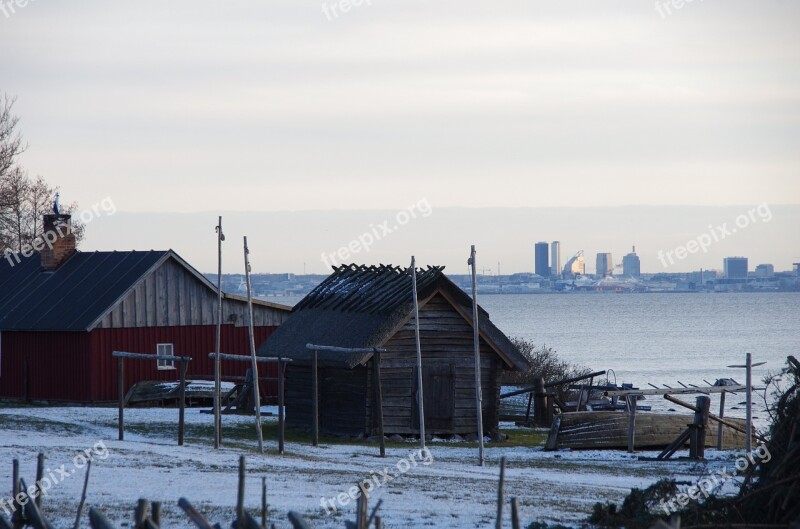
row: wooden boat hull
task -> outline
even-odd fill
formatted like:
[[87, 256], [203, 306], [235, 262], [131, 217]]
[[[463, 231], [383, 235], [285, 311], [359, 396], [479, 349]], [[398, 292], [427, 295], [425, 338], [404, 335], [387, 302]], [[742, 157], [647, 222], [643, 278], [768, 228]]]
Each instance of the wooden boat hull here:
[[[553, 422], [546, 447], [550, 450], [565, 448], [576, 449], [627, 449], [629, 416], [626, 412], [612, 411], [599, 411], [595, 412], [568, 412], [557, 415]], [[672, 443], [687, 427], [692, 421], [692, 415], [653, 413], [637, 413], [635, 421], [635, 449], [662, 449]], [[743, 448], [745, 444], [745, 434], [723, 425], [723, 449]], [[706, 447], [717, 447], [718, 422], [710, 421], [706, 437]], [[745, 424], [744, 419], [725, 419], [739, 426], [744, 432]]]

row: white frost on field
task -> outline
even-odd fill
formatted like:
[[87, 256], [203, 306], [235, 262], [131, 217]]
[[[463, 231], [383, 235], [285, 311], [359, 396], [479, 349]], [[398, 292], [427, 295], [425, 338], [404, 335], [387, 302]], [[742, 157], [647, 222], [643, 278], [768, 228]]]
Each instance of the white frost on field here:
[[[234, 512], [239, 454], [246, 454], [248, 471], [246, 505], [254, 515], [260, 511], [261, 477], [267, 477], [271, 517], [278, 527], [291, 527], [285, 516], [290, 509], [304, 513], [316, 528], [342, 528], [344, 519], [354, 519], [354, 501], [335, 514], [326, 514], [319, 501], [345, 493], [357, 482], [386, 470], [399, 475], [396, 464], [418, 448], [414, 444], [401, 448], [387, 448], [387, 458], [379, 458], [377, 445], [333, 444], [317, 446], [287, 442], [285, 455], [278, 456], [276, 439], [265, 440], [268, 455], [257, 454], [255, 441], [239, 439], [220, 450], [214, 450], [210, 439], [187, 438], [186, 446], [176, 446], [177, 410], [172, 408], [125, 409], [126, 441], [117, 441], [117, 410], [113, 408], [68, 407], [38, 408], [0, 408], [0, 481], [3, 499], [10, 499], [11, 459], [19, 458], [21, 473], [29, 485], [35, 480], [36, 454], [43, 451], [48, 458], [46, 468], [55, 469], [63, 465], [71, 475], [51, 488], [44, 500], [45, 512], [59, 528], [72, 525], [83, 482], [83, 470], [75, 469], [72, 458], [100, 442], [109, 450], [107, 458], [93, 462], [87, 505], [99, 508], [121, 527], [128, 527], [137, 498], [163, 501], [164, 525], [172, 529], [193, 527], [177, 506], [179, 497], [186, 497], [213, 521], [229, 527]], [[733, 466], [736, 453], [708, 451], [709, 463], [639, 461], [638, 456], [655, 457], [656, 452], [642, 452], [634, 455], [621, 451], [575, 451], [545, 452], [538, 448], [486, 445], [487, 466], [476, 466], [477, 449], [443, 443], [429, 443], [433, 461], [429, 466], [419, 463], [371, 493], [370, 506], [383, 499], [380, 511], [386, 528], [426, 527], [451, 528], [484, 527], [494, 521], [499, 459], [507, 457], [506, 498], [518, 497], [525, 526], [533, 521], [579, 523], [587, 517], [596, 501], [620, 501], [632, 487], [645, 487], [667, 476], [693, 483], [710, 471]], [[186, 409], [186, 425], [212, 426], [212, 416], [196, 409]], [[253, 417], [223, 416], [223, 426], [254, 423]], [[265, 421], [275, 421], [276, 409], [265, 407]]]

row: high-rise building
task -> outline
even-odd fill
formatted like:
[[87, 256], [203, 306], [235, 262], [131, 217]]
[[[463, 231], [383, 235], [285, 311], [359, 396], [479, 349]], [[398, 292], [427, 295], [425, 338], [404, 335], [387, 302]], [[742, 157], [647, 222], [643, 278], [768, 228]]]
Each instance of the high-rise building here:
[[745, 257], [729, 257], [724, 259], [724, 276], [728, 279], [746, 279], [748, 274], [748, 259]]
[[534, 272], [538, 275], [546, 278], [550, 276], [550, 271], [548, 254], [549, 246], [547, 242], [537, 242], [535, 245], [535, 268]]
[[559, 279], [561, 276], [561, 268], [560, 245], [560, 241], [552, 241], [550, 247], [550, 266], [551, 276], [555, 279]]
[[640, 265], [640, 260], [638, 256], [635, 251], [635, 246], [634, 246], [631, 253], [628, 254], [623, 257], [623, 276], [638, 278], [641, 274]]
[[613, 264], [612, 257], [611, 253], [597, 253], [596, 258], [596, 275], [601, 278], [604, 277], [611, 276], [613, 272]]
[[583, 250], [579, 250], [573, 257], [568, 260], [563, 269], [562, 273], [563, 279], [574, 279], [578, 276], [581, 276], [585, 274], [585, 269], [584, 254]]

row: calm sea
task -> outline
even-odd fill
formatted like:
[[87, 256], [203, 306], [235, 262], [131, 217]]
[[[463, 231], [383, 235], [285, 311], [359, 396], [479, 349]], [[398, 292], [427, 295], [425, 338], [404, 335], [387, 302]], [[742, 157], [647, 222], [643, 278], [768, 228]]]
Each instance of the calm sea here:
[[[759, 383], [768, 372], [781, 370], [788, 355], [800, 356], [800, 293], [662, 294], [591, 294], [512, 295], [482, 295], [478, 301], [489, 313], [493, 322], [509, 336], [522, 338], [554, 348], [563, 359], [596, 370], [612, 369], [618, 383], [629, 382], [643, 389], [649, 383], [679, 387], [679, 383], [703, 385], [705, 379], [713, 383], [717, 378], [733, 378], [744, 384], [744, 370], [725, 367], [734, 364], [744, 364], [746, 352], [752, 353], [754, 362], [767, 362], [754, 370], [753, 383]], [[647, 403], [658, 409], [674, 407], [660, 398], [651, 398]], [[270, 298], [288, 304], [296, 302], [296, 298]], [[727, 400], [737, 408], [741, 397]], [[727, 412], [732, 416], [739, 416], [740, 408]], [[693, 400], [694, 396], [685, 396], [684, 400]]]

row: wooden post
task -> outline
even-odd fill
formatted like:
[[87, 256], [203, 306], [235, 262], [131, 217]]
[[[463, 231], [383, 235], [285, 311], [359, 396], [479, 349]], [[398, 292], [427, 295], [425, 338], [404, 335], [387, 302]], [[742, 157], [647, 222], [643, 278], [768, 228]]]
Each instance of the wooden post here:
[[239, 529], [244, 529], [245, 527], [244, 505], [245, 483], [245, 458], [242, 454], [239, 459], [238, 482], [236, 516], [237, 516], [236, 523], [236, 527]]
[[500, 464], [500, 474], [498, 487], [497, 506], [496, 529], [502, 529], [503, 506], [504, 502], [504, 477], [506, 462], [506, 457], [502, 456]]
[[511, 501], [512, 528], [513, 529], [519, 529], [521, 528], [519, 516], [519, 511], [518, 500], [515, 496]]
[[[222, 231], [222, 216], [219, 216], [216, 229], [218, 242], [218, 259], [217, 298], [217, 311], [215, 339], [215, 353], [219, 354], [221, 350], [222, 299], [221, 281], [222, 269], [222, 241], [224, 241], [225, 237]], [[218, 355], [214, 361], [215, 372], [214, 373], [214, 414], [215, 436], [214, 443], [215, 449], [219, 449], [221, 445], [221, 361]]]
[[267, 484], [266, 477], [262, 477], [262, 499], [261, 506], [262, 516], [261, 525], [262, 529], [267, 529], [268, 525], [268, 515], [267, 492]]
[[[723, 444], [724, 428], [722, 423], [718, 423], [717, 438], [717, 450], [723, 450]], [[726, 396], [726, 392], [722, 392], [720, 395], [720, 400], [719, 417], [724, 419], [725, 404]]]
[[183, 447], [184, 441], [185, 417], [185, 395], [186, 385], [187, 361], [180, 361], [179, 364], [180, 374], [179, 397], [179, 408], [178, 431], [178, 445]]
[[157, 527], [161, 526], [161, 501], [153, 501], [151, 508], [151, 517], [153, 522]]
[[710, 404], [710, 397], [702, 395], [697, 397], [696, 402], [696, 406], [699, 410], [695, 414], [693, 425], [695, 432], [695, 453], [690, 455], [691, 458], [703, 459], [706, 442], [706, 435]]
[[526, 426], [530, 426], [530, 417], [532, 405], [533, 397], [533, 391], [531, 391], [528, 395], [527, 408], [526, 406], [525, 422]]
[[746, 423], [745, 429], [747, 430], [746, 436], [745, 449], [748, 456], [752, 451], [752, 357], [751, 353], [746, 353]]
[[144, 521], [147, 516], [148, 507], [149, 503], [147, 499], [140, 498], [137, 502], [134, 514], [134, 529], [144, 529]]
[[44, 453], [40, 452], [37, 456], [36, 486], [38, 491], [35, 501], [37, 508], [41, 510], [42, 501], [41, 484], [43, 478], [44, 470], [44, 461], [45, 457]]
[[319, 398], [318, 375], [318, 352], [316, 349], [312, 351], [312, 433], [312, 444], [316, 447], [319, 443], [319, 430], [318, 426], [319, 422]]
[[480, 342], [479, 327], [479, 319], [477, 299], [476, 256], [476, 249], [472, 244], [470, 256], [468, 263], [471, 267], [472, 299], [473, 321], [474, 363], [474, 374], [476, 417], [479, 448], [479, 466], [484, 466], [484, 448], [483, 429], [482, 406], [481, 377]]
[[118, 361], [118, 438], [120, 441], [124, 440], [124, 367], [123, 358], [119, 356]]
[[534, 399], [534, 424], [537, 426], [544, 427], [549, 426], [547, 415], [547, 409], [548, 403], [547, 394], [544, 385], [544, 377], [536, 377], [533, 382], [534, 384], [534, 389], [531, 394]]
[[546, 405], [545, 409], [546, 413], [546, 426], [552, 424], [554, 419], [554, 412], [553, 407], [554, 397], [551, 389], [545, 387], [546, 393]]
[[629, 410], [628, 440], [628, 452], [633, 453], [635, 449], [635, 419], [637, 406], [638, 396], [634, 395], [630, 395], [626, 397]]
[[264, 450], [260, 403], [260, 395], [258, 369], [258, 363], [256, 359], [256, 349], [254, 339], [252, 296], [252, 291], [250, 273], [249, 250], [246, 236], [244, 236], [244, 255], [248, 305], [248, 329], [249, 343], [252, 361], [253, 384], [252, 383], [255, 408], [256, 426], [259, 450], [263, 454]]
[[285, 392], [284, 388], [285, 364], [279, 357], [278, 362], [278, 416], [279, 428], [278, 435], [279, 453], [283, 455], [285, 448]]
[[385, 457], [386, 453], [385, 448], [384, 425], [382, 389], [381, 374], [381, 369], [380, 365], [381, 361], [381, 352], [375, 348], [372, 360], [373, 360], [373, 374], [375, 391], [376, 407], [375, 406], [378, 422], [378, 433], [380, 440], [380, 457]]
[[92, 459], [88, 459], [86, 468], [86, 472], [81, 496], [74, 524], [72, 529], [80, 529], [80, 523], [84, 506], [85, 504], [87, 493], [89, 479], [92, 461]]
[[411, 257], [410, 274], [412, 278], [412, 298], [414, 311], [415, 329], [416, 362], [417, 380], [417, 398], [419, 422], [420, 448], [425, 450], [425, 428], [424, 405], [423, 378], [420, 336], [419, 319], [419, 313], [417, 289], [415, 256]]
[[13, 529], [22, 529], [25, 525], [24, 518], [22, 514], [22, 507], [17, 500], [17, 497], [20, 492], [20, 484], [19, 463], [19, 459], [13, 459], [12, 464], [12, 506], [15, 507], [12, 514], [12, 520], [11, 520]]

